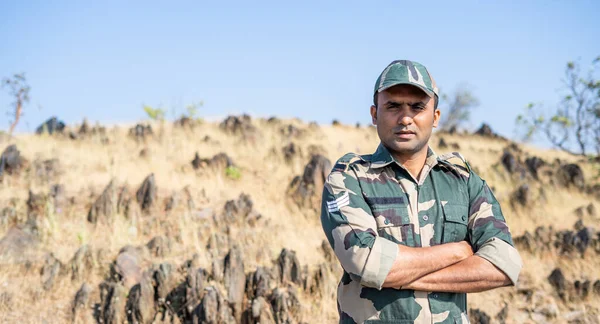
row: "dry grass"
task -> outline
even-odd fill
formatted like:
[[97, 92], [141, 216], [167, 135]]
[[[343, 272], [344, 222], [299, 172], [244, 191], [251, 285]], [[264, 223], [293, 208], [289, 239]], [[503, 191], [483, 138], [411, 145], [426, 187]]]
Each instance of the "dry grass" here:
[[[327, 126], [312, 128], [296, 120], [286, 120], [277, 124], [254, 120], [262, 135], [252, 139], [226, 134], [214, 123], [206, 123], [192, 130], [154, 124], [154, 129], [162, 129], [162, 135], [139, 144], [127, 136], [127, 126], [108, 129], [109, 144], [102, 144], [99, 137], [79, 141], [47, 136], [21, 135], [1, 147], [14, 143], [28, 160], [58, 158], [63, 172], [49, 184], [27, 176], [15, 177], [0, 185], [0, 208], [15, 197], [20, 212], [24, 214], [29, 188], [34, 192], [48, 192], [49, 185], [56, 183], [65, 185], [68, 197], [74, 197], [76, 204], [71, 208], [49, 215], [43, 224], [43, 249], [52, 253], [65, 264], [82, 244], [105, 249], [109, 263], [123, 245], [143, 245], [156, 235], [174, 235], [177, 239], [172, 253], [164, 260], [178, 265], [199, 252], [203, 267], [210, 268], [210, 260], [205, 247], [210, 234], [217, 231], [211, 220], [197, 211], [209, 209], [218, 212], [226, 201], [247, 193], [251, 195], [255, 208], [264, 218], [259, 228], [243, 226], [233, 227], [230, 236], [241, 241], [247, 271], [259, 265], [270, 265], [284, 247], [295, 250], [301, 263], [312, 268], [325, 261], [319, 247], [324, 237], [317, 212], [298, 209], [285, 194], [292, 177], [300, 174], [309, 158], [309, 145], [319, 145], [332, 162], [347, 152], [372, 153], [378, 144], [377, 132], [373, 127]], [[591, 197], [575, 191], [546, 186], [544, 200], [538, 194], [532, 205], [525, 208], [511, 208], [509, 196], [519, 183], [496, 166], [507, 143], [496, 139], [483, 139], [477, 136], [436, 134], [431, 143], [437, 153], [445, 153], [437, 148], [438, 138], [442, 135], [446, 141], [459, 143], [461, 152], [496, 191], [513, 234], [517, 235], [541, 225], [553, 224], [556, 228], [571, 228], [576, 219], [573, 209], [591, 203]], [[142, 217], [130, 219], [120, 215], [110, 224], [91, 225], [86, 219], [89, 206], [113, 178], [135, 190], [149, 173], [154, 173], [161, 200], [189, 185], [197, 210], [169, 215], [157, 214], [155, 219], [168, 219], [163, 222], [154, 222]], [[12, 297], [11, 301], [0, 302], [0, 322], [66, 322], [70, 320], [71, 301], [83, 281], [62, 280], [51, 292], [41, 290], [39, 273], [23, 273], [3, 268], [0, 272], [0, 291], [8, 292]], [[561, 266], [569, 277], [600, 279], [600, 261], [596, 258], [566, 260], [555, 256], [540, 257], [524, 253], [525, 265], [524, 276], [530, 278], [536, 287], [545, 291], [551, 290], [545, 279], [555, 266]], [[231, 180], [222, 173], [201, 172], [193, 170], [190, 163], [197, 151], [202, 158], [209, 158], [222, 151], [226, 152], [241, 170], [241, 180]], [[334, 298], [319, 300], [302, 294], [304, 320], [312, 322], [317, 313], [325, 318], [324, 322], [334, 322], [337, 314]], [[490, 314], [496, 314], [515, 290], [510, 288], [469, 296], [471, 307], [484, 309]], [[279, 126], [293, 124], [307, 133], [293, 140], [305, 154], [291, 163], [284, 162], [280, 149], [291, 140], [279, 134]], [[566, 161], [577, 161], [574, 157], [555, 151], [525, 146], [524, 151], [551, 161], [557, 158]], [[104, 278], [102, 274], [96, 273], [86, 280], [95, 288]], [[586, 219], [589, 226], [600, 228], [599, 219]], [[150, 156], [141, 159], [138, 152], [146, 147]], [[531, 182], [533, 192], [538, 192], [542, 185]], [[590, 182], [593, 171], [586, 165], [585, 170]], [[335, 285], [339, 277], [336, 273], [330, 285]], [[0, 238], [9, 228], [0, 228]], [[208, 135], [213, 141], [203, 141]], [[95, 303], [99, 299], [95, 290]]]

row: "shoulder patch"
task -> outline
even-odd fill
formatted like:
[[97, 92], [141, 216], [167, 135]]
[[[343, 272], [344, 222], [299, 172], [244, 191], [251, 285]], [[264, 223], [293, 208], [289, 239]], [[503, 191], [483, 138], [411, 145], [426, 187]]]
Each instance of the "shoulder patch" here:
[[[467, 172], [465, 173], [470, 174], [471, 170], [470, 164], [466, 160], [463, 155], [458, 152], [450, 152], [452, 153], [448, 153], [438, 156], [438, 160], [446, 162], [460, 169], [460, 171]], [[451, 159], [459, 159], [463, 162], [464, 166], [455, 164], [447, 161]]]
[[347, 153], [339, 159], [336, 162], [332, 170], [332, 172], [343, 172], [347, 170], [348, 166], [354, 163], [359, 162], [366, 162], [365, 158], [362, 156], [358, 154], [354, 153]]

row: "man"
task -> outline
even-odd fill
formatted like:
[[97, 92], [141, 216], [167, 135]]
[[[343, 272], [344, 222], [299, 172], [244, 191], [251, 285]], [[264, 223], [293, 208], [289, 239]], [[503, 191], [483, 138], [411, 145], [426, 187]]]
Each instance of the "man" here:
[[[373, 155], [347, 154], [336, 162], [324, 186], [321, 220], [325, 234], [344, 270], [344, 274], [338, 287], [338, 308], [341, 323], [468, 323], [466, 293], [483, 291], [516, 284], [522, 264], [497, 201], [488, 186], [458, 153], [437, 156], [428, 144], [433, 128], [437, 127], [441, 113], [438, 109], [438, 89], [428, 70], [422, 64], [401, 59], [387, 66], [376, 81], [374, 95], [374, 105], [369, 109], [381, 143]], [[453, 158], [463, 162], [464, 166], [448, 162]]]

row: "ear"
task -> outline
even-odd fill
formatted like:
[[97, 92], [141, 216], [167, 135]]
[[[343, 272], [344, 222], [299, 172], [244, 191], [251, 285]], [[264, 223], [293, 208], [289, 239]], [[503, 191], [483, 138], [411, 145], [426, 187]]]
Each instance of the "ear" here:
[[370, 113], [372, 117], [372, 124], [375, 125], [377, 124], [377, 107], [373, 105], [370, 108]]
[[435, 109], [434, 113], [433, 126], [435, 128], [437, 128], [441, 115], [440, 109]]

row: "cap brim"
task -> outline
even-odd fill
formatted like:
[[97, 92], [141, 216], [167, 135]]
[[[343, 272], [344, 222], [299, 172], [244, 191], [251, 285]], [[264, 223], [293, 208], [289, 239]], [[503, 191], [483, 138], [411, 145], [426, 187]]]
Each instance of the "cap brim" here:
[[389, 85], [382, 87], [377, 90], [377, 94], [378, 93], [385, 90], [397, 85], [410, 85], [418, 88], [427, 94], [430, 98], [434, 98], [435, 94], [434, 92], [427, 89], [423, 86], [419, 84], [408, 82], [396, 82], [398, 83], [393, 83]]

